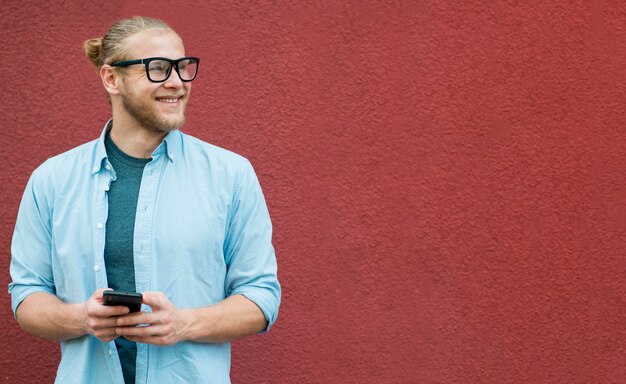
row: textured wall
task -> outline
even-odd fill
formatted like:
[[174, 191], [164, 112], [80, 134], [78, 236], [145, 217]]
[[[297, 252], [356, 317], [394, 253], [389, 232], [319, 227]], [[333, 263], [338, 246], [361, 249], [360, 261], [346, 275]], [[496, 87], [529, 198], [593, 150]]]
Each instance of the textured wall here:
[[[189, 53], [203, 57], [199, 76], [194, 83], [186, 132], [249, 157], [259, 174], [275, 225], [275, 241], [284, 296], [278, 323], [269, 334], [234, 343], [232, 377], [239, 383], [626, 383], [626, 260], [626, 181], [626, 108], [626, 9], [623, 2], [411, 1], [204, 2], [116, 1], [95, 5], [24, 1], [0, 10], [3, 39], [1, 146], [0, 284], [7, 287], [10, 239], [20, 197], [30, 172], [46, 158], [96, 137], [110, 113], [103, 91], [79, 49], [83, 39], [101, 35], [115, 19], [141, 13], [166, 19], [182, 34]], [[57, 345], [27, 336], [12, 319], [7, 294], [0, 296], [3, 346], [0, 350], [0, 383], [52, 382], [59, 356]]]

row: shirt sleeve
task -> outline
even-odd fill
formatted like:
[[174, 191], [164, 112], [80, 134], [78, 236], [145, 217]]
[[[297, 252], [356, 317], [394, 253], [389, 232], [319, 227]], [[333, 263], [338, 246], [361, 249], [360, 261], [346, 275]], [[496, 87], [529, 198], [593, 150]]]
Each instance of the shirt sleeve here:
[[50, 213], [44, 192], [44, 182], [38, 182], [34, 173], [27, 184], [19, 209], [11, 246], [12, 257], [10, 267], [10, 272], [12, 280], [8, 288], [11, 297], [14, 316], [18, 307], [25, 298], [36, 292], [44, 292], [55, 294], [53, 275], [51, 265], [51, 230]]
[[234, 193], [224, 251], [227, 270], [225, 284], [226, 291], [228, 296], [239, 294], [243, 295], [257, 304], [263, 313], [269, 325], [261, 332], [267, 332], [277, 319], [281, 293], [281, 288], [277, 278], [277, 264], [274, 249], [271, 242], [272, 234], [272, 226], [268, 211], [258, 179], [250, 163], [246, 161], [246, 167]]

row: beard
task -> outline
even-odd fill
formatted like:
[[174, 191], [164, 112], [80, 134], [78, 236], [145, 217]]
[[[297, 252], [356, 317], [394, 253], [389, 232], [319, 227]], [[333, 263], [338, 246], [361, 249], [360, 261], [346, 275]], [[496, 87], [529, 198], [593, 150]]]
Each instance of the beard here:
[[[122, 93], [121, 97], [123, 105], [128, 114], [142, 126], [151, 131], [159, 133], [168, 133], [183, 126], [185, 120], [184, 111], [180, 118], [172, 118], [168, 119], [161, 115], [154, 104], [159, 101], [151, 100], [155, 103], [149, 103], [132, 94]], [[180, 103], [184, 102], [182, 97]]]

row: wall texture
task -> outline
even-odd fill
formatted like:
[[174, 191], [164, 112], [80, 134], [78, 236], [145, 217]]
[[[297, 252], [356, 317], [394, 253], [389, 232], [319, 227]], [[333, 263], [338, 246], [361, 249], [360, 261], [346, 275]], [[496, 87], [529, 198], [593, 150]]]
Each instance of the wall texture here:
[[[621, 1], [327, 1], [285, 2], [120, 1], [66, 4], [26, 0], [0, 10], [3, 51], [0, 134], [0, 284], [9, 283], [10, 240], [21, 194], [32, 169], [49, 157], [96, 137], [110, 113], [101, 85], [80, 50], [83, 39], [102, 35], [113, 20], [138, 14], [162, 17], [184, 37], [188, 53], [202, 57], [200, 74], [194, 85], [185, 132], [249, 157], [258, 172], [274, 222], [276, 246], [284, 295], [279, 321], [270, 333], [234, 343], [232, 378], [237, 383], [626, 383], [626, 180], [626, 8]], [[28, 336], [13, 322], [7, 293], [0, 295], [3, 346], [0, 350], [0, 383], [51, 383], [59, 357], [58, 345]]]

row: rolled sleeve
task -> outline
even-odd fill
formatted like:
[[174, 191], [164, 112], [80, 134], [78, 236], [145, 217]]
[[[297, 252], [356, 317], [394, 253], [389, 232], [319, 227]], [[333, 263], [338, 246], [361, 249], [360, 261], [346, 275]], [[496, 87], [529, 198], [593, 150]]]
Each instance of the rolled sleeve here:
[[38, 183], [37, 177], [34, 173], [27, 184], [19, 209], [11, 246], [12, 257], [10, 267], [10, 272], [12, 280], [8, 288], [12, 302], [12, 309], [15, 315], [17, 308], [25, 298], [34, 293], [39, 292], [55, 293], [51, 263], [51, 241], [50, 218], [42, 183]]
[[277, 276], [277, 264], [274, 249], [271, 242], [272, 234], [272, 226], [263, 194], [257, 178], [250, 163], [246, 161], [246, 167], [234, 194], [224, 252], [227, 268], [225, 286], [228, 296], [241, 294], [255, 303], [262, 311], [269, 325], [261, 332], [267, 332], [277, 319], [280, 303], [281, 289]]

